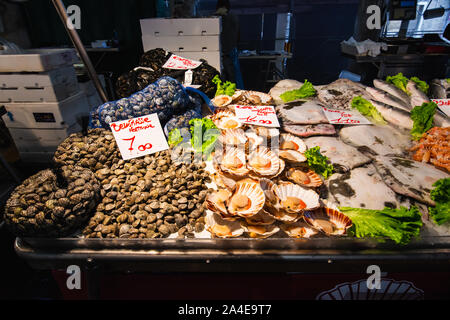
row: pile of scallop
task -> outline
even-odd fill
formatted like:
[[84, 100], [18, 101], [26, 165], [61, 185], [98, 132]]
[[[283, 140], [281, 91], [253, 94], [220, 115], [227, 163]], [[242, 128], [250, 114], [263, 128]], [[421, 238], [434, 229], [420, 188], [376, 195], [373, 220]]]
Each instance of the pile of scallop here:
[[339, 236], [344, 235], [352, 223], [350, 219], [338, 211], [323, 206], [320, 199], [320, 188], [323, 184], [323, 178], [308, 167], [307, 160], [303, 153], [307, 150], [306, 144], [299, 138], [290, 134], [280, 134], [279, 129], [253, 126], [242, 126], [231, 110], [220, 110], [211, 118], [223, 132], [218, 140], [212, 161], [212, 179], [217, 188], [208, 194], [205, 203], [207, 210], [206, 227], [213, 237], [228, 238], [244, 236], [254, 238], [282, 237], [307, 238], [317, 235]]

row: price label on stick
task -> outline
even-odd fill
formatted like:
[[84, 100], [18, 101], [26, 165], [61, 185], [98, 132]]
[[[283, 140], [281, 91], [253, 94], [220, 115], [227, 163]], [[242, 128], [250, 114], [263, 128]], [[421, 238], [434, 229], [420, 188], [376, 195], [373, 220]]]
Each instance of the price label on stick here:
[[236, 116], [238, 121], [243, 123], [261, 126], [272, 127], [280, 127], [278, 119], [275, 110], [273, 106], [254, 106], [238, 105], [234, 105]]
[[368, 119], [363, 116], [358, 112], [353, 110], [344, 110], [332, 109], [324, 107], [323, 106], [323, 110], [330, 124], [356, 125], [361, 125], [372, 124]]
[[123, 121], [114, 122], [110, 124], [111, 129], [122, 156], [122, 160], [127, 160], [140, 157], [169, 149], [169, 147], [162, 128], [158, 117], [156, 113]]
[[432, 101], [436, 103], [439, 109], [447, 115], [447, 117], [450, 117], [450, 99], [432, 99]]
[[166, 62], [163, 66], [163, 68], [181, 70], [185, 70], [194, 69], [201, 65], [203, 63], [200, 61], [198, 61], [185, 58], [172, 54], [172, 55]]

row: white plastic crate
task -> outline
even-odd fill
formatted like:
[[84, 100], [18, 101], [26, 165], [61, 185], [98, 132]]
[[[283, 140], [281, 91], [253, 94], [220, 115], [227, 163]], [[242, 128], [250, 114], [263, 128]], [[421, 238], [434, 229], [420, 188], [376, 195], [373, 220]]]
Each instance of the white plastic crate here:
[[163, 36], [143, 35], [142, 39], [144, 51], [147, 51], [156, 48], [162, 48], [167, 51], [189, 52], [190, 51], [204, 52], [211, 51], [220, 51], [220, 36], [177, 36], [173, 37], [167, 36]]
[[221, 31], [221, 17], [214, 17], [212, 18], [199, 18], [177, 19], [158, 18], [152, 19], [146, 19], [140, 20], [142, 35], [157, 36], [197, 36], [220, 35]]
[[74, 67], [66, 67], [42, 73], [0, 73], [0, 102], [55, 102], [64, 100], [80, 91]]
[[25, 128], [48, 129], [62, 129], [70, 126], [76, 122], [78, 117], [89, 114], [90, 108], [86, 96], [84, 92], [79, 92], [79, 93], [71, 97], [60, 102], [23, 103], [9, 103], [4, 105], [8, 113], [3, 116], [3, 120], [8, 128]]
[[31, 49], [33, 50], [28, 50], [23, 54], [0, 55], [0, 72], [43, 72], [71, 65], [79, 61], [79, 59], [74, 49]]

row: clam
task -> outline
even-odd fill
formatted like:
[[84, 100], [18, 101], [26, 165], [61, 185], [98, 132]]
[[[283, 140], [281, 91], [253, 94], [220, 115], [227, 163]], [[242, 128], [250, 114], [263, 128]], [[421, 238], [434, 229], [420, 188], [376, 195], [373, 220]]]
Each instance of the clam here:
[[311, 212], [306, 212], [304, 215], [304, 219], [308, 224], [321, 231], [328, 235], [344, 235], [348, 228], [352, 227], [352, 222], [349, 218], [339, 211], [329, 208], [321, 208]]
[[307, 161], [307, 158], [300, 152], [293, 150], [279, 150], [279, 157], [291, 163], [301, 163]]
[[319, 195], [313, 190], [304, 188], [296, 184], [290, 183], [275, 185], [272, 190], [277, 198], [277, 203], [276, 208], [279, 210], [284, 210], [287, 212], [296, 213], [300, 213], [304, 211], [316, 209], [320, 206], [319, 199]]
[[321, 178], [318, 174], [313, 171], [308, 169], [302, 170], [302, 168], [290, 168], [286, 173], [286, 178], [295, 183], [299, 185], [310, 187], [317, 187], [322, 186], [323, 182]]
[[247, 142], [247, 138], [243, 130], [241, 129], [225, 129], [227, 130], [223, 130], [221, 135], [219, 138], [222, 143], [222, 144], [227, 145], [234, 145], [232, 146], [242, 145], [246, 143]]
[[259, 211], [263, 209], [265, 202], [265, 196], [263, 191], [258, 182], [245, 181], [243, 182], [238, 182], [233, 196], [229, 199], [227, 207], [230, 214], [235, 215], [246, 218], [256, 215]]
[[307, 149], [307, 147], [305, 143], [299, 138], [293, 135], [289, 134], [281, 134], [280, 139], [280, 150], [292, 150], [297, 151], [301, 153], [304, 153]]
[[273, 235], [278, 232], [279, 232], [280, 228], [278, 226], [271, 224], [273, 225], [252, 225], [247, 223], [243, 223], [242, 227], [249, 237], [254, 238], [264, 239], [269, 237]]
[[228, 221], [216, 214], [206, 216], [206, 229], [211, 233], [213, 237], [226, 238], [231, 238], [240, 236], [245, 232], [241, 225], [239, 221]]
[[247, 218], [246, 217], [246, 222], [250, 225], [270, 225], [274, 223], [276, 221], [275, 220], [272, 215], [271, 215], [266, 211], [263, 209], [255, 215], [251, 217]]
[[280, 168], [280, 160], [269, 148], [260, 147], [249, 155], [248, 159], [248, 163], [247, 165], [249, 169], [262, 176], [272, 176], [278, 173]]
[[246, 156], [244, 151], [240, 149], [235, 148], [231, 148], [227, 150], [226, 149], [225, 153], [216, 157], [216, 161], [218, 161], [220, 168], [223, 172], [231, 174], [231, 175], [241, 177], [246, 175], [249, 171], [246, 165]]
[[220, 95], [218, 96], [217, 96], [213, 99], [210, 101], [217, 107], [224, 107], [230, 105], [233, 99], [232, 98], [232, 97], [225, 95]]
[[299, 221], [291, 224], [284, 224], [279, 227], [290, 237], [295, 238], [309, 238], [317, 234], [318, 232], [317, 230], [311, 227], [303, 221]]

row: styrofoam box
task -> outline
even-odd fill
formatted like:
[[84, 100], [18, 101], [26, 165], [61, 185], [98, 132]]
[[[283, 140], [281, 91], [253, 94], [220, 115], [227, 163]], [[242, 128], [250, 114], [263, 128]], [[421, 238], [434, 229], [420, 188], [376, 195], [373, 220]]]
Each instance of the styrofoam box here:
[[174, 51], [197, 51], [201, 52], [208, 51], [220, 51], [220, 36], [179, 36], [171, 37], [165, 36], [159, 37], [148, 35], [144, 35], [142, 39], [143, 46], [145, 51], [155, 48], [163, 48], [164, 50], [173, 52]]
[[208, 63], [210, 65], [215, 68], [220, 72], [222, 71], [221, 55], [220, 51], [204, 52], [176, 52], [175, 50], [174, 54], [182, 57], [187, 58], [194, 60], [196, 60], [205, 59]]
[[33, 49], [31, 50], [27, 50], [26, 53], [22, 54], [0, 55], [0, 72], [43, 72], [71, 65], [79, 60], [75, 50], [73, 49]]
[[0, 73], [0, 102], [54, 102], [63, 100], [75, 94], [80, 91], [75, 70], [73, 67], [66, 67], [42, 73]]
[[221, 17], [214, 17], [212, 18], [199, 18], [177, 19], [158, 18], [152, 19], [146, 19], [140, 20], [142, 35], [157, 36], [197, 36], [220, 35], [221, 31]]
[[79, 92], [79, 93], [71, 97], [60, 102], [23, 103], [14, 103], [4, 104], [8, 114], [3, 115], [3, 120], [8, 128], [28, 128], [51, 129], [62, 129], [76, 123], [78, 117], [82, 115], [88, 115], [89, 111], [90, 111], [88, 102], [84, 92]]

